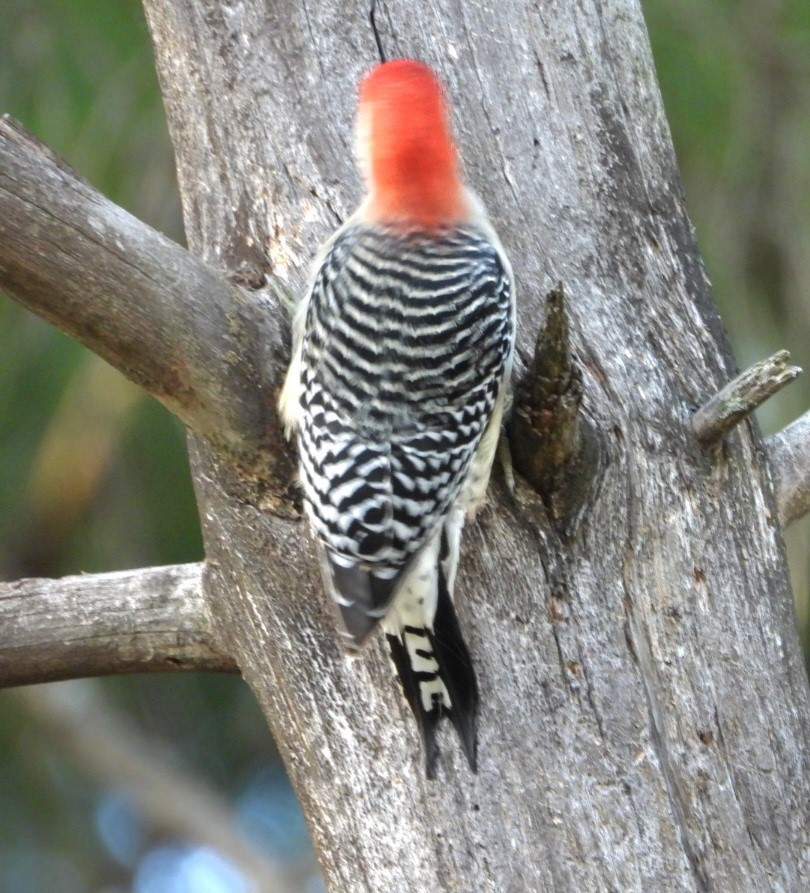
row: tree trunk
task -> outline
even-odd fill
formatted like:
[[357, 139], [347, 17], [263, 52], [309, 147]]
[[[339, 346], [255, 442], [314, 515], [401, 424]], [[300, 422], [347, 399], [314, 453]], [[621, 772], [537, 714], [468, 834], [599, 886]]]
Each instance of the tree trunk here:
[[[735, 371], [730, 349], [710, 298], [685, 209], [640, 9], [626, 0], [536, 4], [386, 6], [380, 29], [388, 55], [416, 55], [436, 67], [448, 85], [467, 174], [489, 206], [515, 267], [520, 309], [519, 350], [526, 357], [542, 316], [543, 296], [558, 278], [569, 292], [575, 355], [585, 376], [585, 411], [601, 435], [603, 457], [578, 524], [564, 540], [549, 523], [540, 501], [521, 487], [513, 500], [500, 487], [467, 536], [458, 588], [461, 618], [476, 662], [483, 694], [480, 774], [471, 777], [456, 746], [448, 741], [438, 783], [424, 781], [415, 733], [378, 645], [360, 662], [341, 655], [313, 562], [311, 542], [303, 523], [256, 509], [251, 493], [198, 442], [191, 449], [210, 566], [206, 592], [238, 663], [271, 723], [303, 805], [331, 889], [337, 891], [794, 890], [806, 887], [809, 711], [781, 538], [756, 428], [748, 425], [715, 451], [704, 453], [691, 433], [690, 416]], [[349, 213], [360, 196], [350, 145], [355, 83], [374, 58], [367, 5], [146, 0], [180, 174], [189, 245], [208, 262], [231, 269], [267, 264], [299, 292], [316, 246]]]
[[[438, 782], [425, 781], [414, 725], [377, 641], [360, 661], [342, 654], [315, 566], [313, 543], [291, 500], [288, 452], [263, 475], [241, 471], [192, 435], [191, 455], [207, 551], [203, 593], [225, 646], [262, 704], [300, 797], [330, 889], [340, 893], [470, 891], [797, 891], [809, 888], [810, 714], [781, 535], [759, 431], [748, 421], [716, 447], [704, 448], [693, 433], [691, 415], [734, 374], [734, 361], [706, 283], [686, 211], [640, 8], [630, 0], [545, 3], [424, 3], [381, 6], [377, 17], [387, 54], [420, 57], [438, 70], [448, 88], [468, 178], [485, 200], [515, 268], [519, 310], [518, 352], [526, 369], [544, 310], [544, 296], [559, 279], [568, 295], [572, 349], [584, 386], [583, 415], [599, 443], [581, 506], [557, 525], [540, 497], [520, 479], [512, 494], [497, 474], [489, 505], [467, 531], [457, 589], [460, 615], [483, 691], [479, 774], [471, 775], [455, 742], [446, 735]], [[366, 1], [337, 3], [243, 0], [145, 0], [176, 154], [189, 247], [203, 259], [255, 288], [255, 307], [271, 306], [260, 285], [270, 271], [300, 294], [313, 253], [360, 199], [351, 135], [356, 82], [376, 58]], [[239, 340], [243, 361], [278, 386], [280, 368], [268, 369], [261, 339], [249, 332]], [[255, 393], [271, 408], [277, 393]]]

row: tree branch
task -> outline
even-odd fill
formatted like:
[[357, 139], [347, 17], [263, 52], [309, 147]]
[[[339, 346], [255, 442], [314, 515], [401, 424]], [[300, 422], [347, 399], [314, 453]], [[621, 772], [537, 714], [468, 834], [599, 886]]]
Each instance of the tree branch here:
[[287, 329], [282, 282], [269, 274], [269, 265], [259, 258], [250, 276], [242, 269], [233, 272], [240, 283], [259, 287], [252, 294], [230, 283], [186, 251], [102, 196], [20, 125], [5, 115], [0, 121], [0, 286], [19, 302], [84, 344], [147, 390], [191, 428], [242, 469], [264, 473], [281, 464], [275, 477], [287, 483], [293, 475], [275, 411], [276, 391], [287, 355], [280, 331]]
[[770, 457], [775, 487], [777, 505], [782, 525], [786, 527], [810, 512], [810, 410], [801, 417], [766, 441], [766, 447]]
[[801, 368], [789, 365], [790, 353], [783, 349], [770, 357], [751, 366], [730, 382], [695, 412], [692, 422], [694, 431], [699, 441], [705, 446], [718, 442], [728, 434], [730, 430], [768, 399], [801, 374]]
[[0, 584], [0, 688], [84, 676], [170, 670], [238, 671], [233, 660], [219, 648], [202, 596], [202, 564], [190, 564], [104, 574], [66, 577], [59, 580], [32, 579]]

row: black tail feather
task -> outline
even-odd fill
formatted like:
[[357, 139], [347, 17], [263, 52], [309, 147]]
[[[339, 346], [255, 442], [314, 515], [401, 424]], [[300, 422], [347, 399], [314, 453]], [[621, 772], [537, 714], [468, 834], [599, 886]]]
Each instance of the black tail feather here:
[[477, 681], [469, 652], [463, 637], [441, 567], [439, 573], [439, 591], [433, 632], [431, 638], [435, 656], [440, 668], [440, 673], [450, 696], [452, 706], [448, 713], [450, 719], [457, 732], [465, 751], [471, 770], [477, 773], [477, 731], [479, 700]]
[[435, 779], [435, 769], [439, 753], [436, 732], [440, 717], [440, 709], [437, 704], [430, 712], [425, 711], [422, 705], [418, 682], [418, 674], [414, 672], [405, 646], [396, 636], [388, 634], [386, 638], [390, 649], [391, 655], [407, 701], [416, 719], [422, 741], [425, 758], [425, 767], [426, 777], [430, 780]]
[[401, 640], [392, 634], [386, 636], [394, 663], [406, 698], [417, 721], [424, 748], [427, 779], [434, 779], [439, 750], [436, 738], [437, 728], [442, 716], [447, 715], [457, 732], [472, 771], [477, 773], [477, 723], [479, 699], [477, 683], [469, 652], [463, 639], [460, 628], [445, 581], [443, 573], [440, 568], [438, 599], [433, 631], [423, 631], [439, 667], [439, 674], [449, 694], [452, 706], [449, 710], [436, 702], [430, 712], [424, 709], [420, 689], [420, 681], [424, 681], [425, 675], [413, 669], [407, 649]]

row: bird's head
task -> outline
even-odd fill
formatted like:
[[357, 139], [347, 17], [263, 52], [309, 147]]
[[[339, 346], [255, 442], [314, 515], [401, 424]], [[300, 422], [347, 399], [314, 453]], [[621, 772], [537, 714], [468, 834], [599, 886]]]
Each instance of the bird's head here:
[[361, 212], [365, 219], [397, 228], [435, 229], [463, 221], [470, 214], [458, 168], [458, 158], [450, 131], [447, 106], [440, 83], [430, 68], [420, 62], [400, 59], [376, 65], [363, 79], [360, 86], [357, 125], [358, 157], [369, 195]]

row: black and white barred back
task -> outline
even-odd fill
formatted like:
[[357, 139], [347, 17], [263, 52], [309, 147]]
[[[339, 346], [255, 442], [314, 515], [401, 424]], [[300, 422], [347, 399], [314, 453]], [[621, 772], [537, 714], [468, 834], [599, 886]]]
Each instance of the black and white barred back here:
[[501, 399], [513, 344], [513, 312], [508, 267], [494, 244], [472, 224], [435, 234], [399, 233], [357, 222], [337, 234], [315, 278], [306, 311], [301, 344], [298, 428], [303, 486], [308, 513], [328, 556], [327, 579], [352, 644], [359, 647], [384, 616], [394, 662], [425, 739], [429, 775], [436, 757], [434, 726], [442, 714], [449, 714], [462, 735], [471, 764], [475, 764], [476, 683], [450, 599], [464, 509], [472, 475], [488, 477], [492, 449], [481, 468], [479, 447]]

